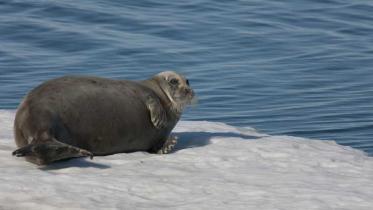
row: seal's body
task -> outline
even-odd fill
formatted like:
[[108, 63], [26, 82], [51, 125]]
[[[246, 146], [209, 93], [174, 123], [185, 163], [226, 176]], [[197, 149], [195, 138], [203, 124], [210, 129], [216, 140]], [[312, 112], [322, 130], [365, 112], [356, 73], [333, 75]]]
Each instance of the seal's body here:
[[26, 156], [27, 160], [37, 164], [46, 164], [58, 160], [75, 157], [99, 155], [106, 155], [125, 152], [144, 151], [159, 153], [167, 153], [176, 142], [175, 139], [169, 138], [169, 134], [179, 120], [182, 109], [193, 99], [193, 92], [190, 88], [186, 79], [174, 72], [163, 72], [148, 80], [142, 81], [114, 80], [95, 77], [83, 77], [69, 76], [48, 81], [37, 87], [29, 93], [19, 107], [16, 115], [14, 127], [16, 144], [21, 148], [12, 153], [17, 156]]

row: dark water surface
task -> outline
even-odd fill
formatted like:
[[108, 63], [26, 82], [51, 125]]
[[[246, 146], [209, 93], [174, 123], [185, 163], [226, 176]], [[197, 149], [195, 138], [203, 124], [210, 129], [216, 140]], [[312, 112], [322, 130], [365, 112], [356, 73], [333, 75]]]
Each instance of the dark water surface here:
[[282, 1], [273, 0], [263, 1], [236, 0], [224, 1], [202, 0], [174, 1], [148, 0], [144, 1], [94, 0], [32, 0], [22, 1], [0, 0], [0, 109], [15, 109], [23, 96], [33, 87], [48, 79], [68, 74], [86, 74], [121, 79], [143, 79], [164, 70], [176, 70], [188, 76], [199, 97], [200, 103], [196, 108], [188, 110], [183, 119], [196, 120], [222, 121], [237, 126], [250, 126], [268, 133], [336, 140], [340, 144], [352, 146], [373, 153], [373, 2], [356, 0]]

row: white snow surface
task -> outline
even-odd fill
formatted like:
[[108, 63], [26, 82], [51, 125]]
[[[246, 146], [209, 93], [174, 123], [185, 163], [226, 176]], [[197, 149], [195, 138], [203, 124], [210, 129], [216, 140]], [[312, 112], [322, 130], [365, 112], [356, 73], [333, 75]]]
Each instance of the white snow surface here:
[[179, 143], [174, 153], [163, 155], [158, 155], [141, 152], [100, 157], [96, 157], [92, 160], [80, 158], [56, 163], [46, 167], [39, 167], [27, 162], [22, 158], [13, 157], [11, 153], [16, 147], [13, 139], [12, 128], [14, 117], [14, 111], [2, 110], [0, 116], [0, 209], [142, 209], [281, 209], [285, 210], [322, 209], [328, 210], [332, 209], [373, 210], [373, 159], [362, 152], [348, 147], [339, 145], [332, 141], [313, 140], [287, 136], [273, 136], [261, 134], [250, 128], [237, 128], [222, 123], [202, 121], [180, 121], [173, 133], [179, 137]]

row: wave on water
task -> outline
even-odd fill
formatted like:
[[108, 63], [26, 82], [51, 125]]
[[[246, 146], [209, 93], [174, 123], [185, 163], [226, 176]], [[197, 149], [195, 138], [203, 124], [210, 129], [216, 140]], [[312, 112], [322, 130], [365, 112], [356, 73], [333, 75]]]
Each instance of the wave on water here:
[[189, 111], [183, 119], [199, 121], [203, 120], [223, 122], [237, 126], [253, 126], [268, 133], [320, 139], [332, 139], [339, 143], [363, 150], [373, 156], [373, 102], [373, 73], [372, 69], [373, 35], [373, 5], [371, 1], [330, 0], [326, 1], [281, 1], [276, 0], [258, 1], [218, 1], [210, 0], [170, 1], [166, 2], [159, 0], [127, 1], [110, 0], [106, 1], [77, 0], [51, 1], [39, 0], [19, 1], [0, 1], [0, 91], [0, 105], [0, 109], [14, 109], [29, 90], [46, 80], [66, 75], [92, 75], [117, 79], [143, 79], [165, 70], [175, 70], [186, 75], [201, 102], [197, 108]]

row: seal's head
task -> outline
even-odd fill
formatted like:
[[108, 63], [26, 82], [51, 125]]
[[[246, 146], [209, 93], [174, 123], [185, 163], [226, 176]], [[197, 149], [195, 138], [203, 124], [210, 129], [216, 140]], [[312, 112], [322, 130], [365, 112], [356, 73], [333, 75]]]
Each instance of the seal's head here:
[[191, 104], [194, 97], [194, 92], [191, 88], [189, 84], [189, 82], [184, 76], [172, 71], [166, 71], [158, 74], [155, 77], [160, 86], [160, 87], [170, 101], [172, 105], [172, 106], [176, 111], [181, 112], [185, 107], [187, 105]]

